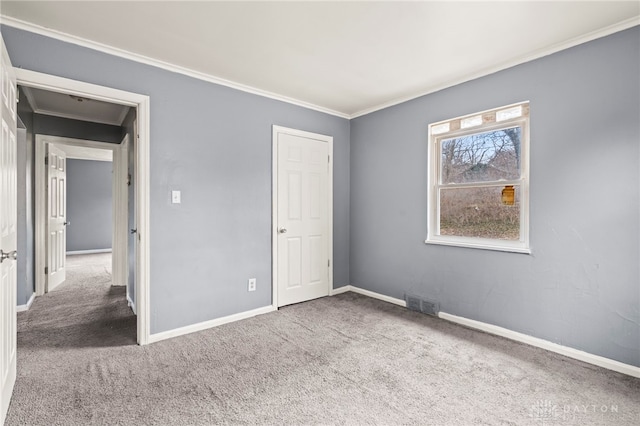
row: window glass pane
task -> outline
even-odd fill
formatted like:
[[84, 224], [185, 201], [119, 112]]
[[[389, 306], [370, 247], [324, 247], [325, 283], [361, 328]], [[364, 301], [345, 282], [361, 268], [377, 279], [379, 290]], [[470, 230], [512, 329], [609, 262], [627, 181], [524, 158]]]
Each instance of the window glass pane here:
[[479, 133], [457, 138], [445, 139], [441, 141], [441, 180], [442, 184], [492, 181], [502, 179], [520, 179], [520, 171], [521, 127], [516, 127]]
[[444, 235], [509, 240], [520, 240], [520, 195], [519, 186], [515, 187], [515, 200], [513, 205], [504, 205], [502, 199], [504, 186], [498, 187], [462, 188], [440, 189], [440, 235]]

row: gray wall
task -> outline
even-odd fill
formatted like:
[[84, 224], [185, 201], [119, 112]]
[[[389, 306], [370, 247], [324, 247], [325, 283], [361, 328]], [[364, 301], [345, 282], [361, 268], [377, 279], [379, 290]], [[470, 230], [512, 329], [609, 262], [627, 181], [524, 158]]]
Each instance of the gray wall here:
[[[629, 30], [352, 120], [351, 132], [351, 282], [356, 286], [398, 298], [408, 292], [439, 301], [444, 312], [496, 325], [640, 367], [640, 284], [639, 258], [640, 83], [639, 26]], [[425, 245], [427, 207], [427, 124], [524, 100], [531, 100], [531, 255], [441, 246]]]
[[33, 111], [23, 93], [19, 95], [20, 101], [18, 105], [18, 114], [26, 129], [19, 130], [17, 136], [17, 201], [18, 235], [17, 248], [18, 252], [17, 269], [18, 273], [17, 292], [17, 305], [25, 305], [35, 290], [34, 271], [34, 247], [35, 243], [33, 230], [35, 205], [34, 192], [34, 175], [33, 160], [35, 147], [34, 124], [34, 116]]
[[[273, 124], [334, 136], [334, 287], [349, 284], [349, 121], [344, 119], [217, 85], [20, 30], [3, 26], [2, 33], [14, 66], [78, 80], [149, 95], [151, 100], [150, 190], [151, 332], [155, 333], [269, 305], [271, 301], [271, 138]], [[171, 189], [182, 190], [182, 204], [170, 205]], [[245, 283], [249, 277], [257, 277], [257, 291], [248, 294]]]
[[120, 144], [122, 140], [122, 128], [118, 126], [83, 121], [38, 114], [34, 114], [34, 130], [36, 134], [64, 137]]
[[67, 219], [70, 223], [67, 229], [67, 252], [89, 250], [112, 249], [112, 162], [72, 159], [67, 159]]

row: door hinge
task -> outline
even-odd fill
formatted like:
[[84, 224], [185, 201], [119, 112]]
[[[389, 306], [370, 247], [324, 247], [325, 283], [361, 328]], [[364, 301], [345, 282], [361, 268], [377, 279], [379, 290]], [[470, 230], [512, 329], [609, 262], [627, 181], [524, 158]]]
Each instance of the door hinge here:
[[330, 267], [330, 260], [328, 260], [328, 267]]
[[45, 275], [48, 275], [48, 267], [45, 267], [44, 270]]
[[330, 155], [328, 155], [328, 163], [330, 163]]
[[44, 159], [44, 164], [47, 165], [49, 164], [49, 159], [47, 155]]

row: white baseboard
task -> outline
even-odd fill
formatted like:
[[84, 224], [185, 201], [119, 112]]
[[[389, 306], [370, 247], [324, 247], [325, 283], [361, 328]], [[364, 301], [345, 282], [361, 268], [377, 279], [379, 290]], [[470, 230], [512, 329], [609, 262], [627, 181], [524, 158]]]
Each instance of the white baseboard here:
[[26, 304], [22, 305], [17, 305], [16, 308], [16, 312], [23, 312], [28, 310], [31, 306], [36, 296], [35, 291], [28, 300]]
[[137, 315], [135, 304], [131, 299], [129, 295], [126, 296], [128, 297], [126, 297], [128, 305], [132, 310], [135, 316], [136, 315]]
[[330, 294], [328, 295], [332, 296], [340, 294], [351, 291], [353, 291], [351, 285], [348, 285], [334, 289], [331, 289]]
[[88, 250], [68, 251], [67, 250], [66, 255], [81, 255], [90, 254], [107, 253], [111, 253], [113, 249], [109, 248], [107, 249], [96, 249]]
[[350, 291], [387, 302], [401, 306], [406, 308], [406, 301], [404, 300], [395, 298], [371, 291], [367, 290], [352, 285], [348, 287], [350, 287]]
[[172, 338], [204, 330], [225, 324], [249, 318], [259, 315], [269, 313], [277, 310], [276, 306], [270, 305], [264, 307], [223, 317], [187, 326], [158, 333], [152, 334], [149, 336], [148, 343], [153, 343]]
[[[504, 328], [486, 323], [457, 316], [443, 312], [439, 312], [439, 318], [475, 329], [540, 348], [553, 352], [581, 361], [627, 375], [640, 378], [640, 367], [638, 367], [561, 345]], [[406, 307], [405, 301], [353, 286], [347, 286], [348, 290], [341, 290], [346, 287], [337, 288], [332, 294], [339, 294], [347, 291], [351, 291], [377, 299]]]
[[[630, 365], [544, 340], [497, 326], [449, 314], [441, 311], [438, 318], [448, 321], [516, 341], [557, 353], [571, 358], [631, 376], [640, 378], [640, 367]], [[171, 338], [196, 332], [259, 315], [275, 311], [278, 309], [272, 305], [261, 308], [187, 326], [155, 334], [149, 335], [149, 344]], [[347, 285], [330, 291], [331, 296], [337, 295], [350, 291], [400, 306], [406, 307], [405, 301], [351, 285]]]
[[581, 361], [631, 376], [640, 378], [640, 368], [586, 352], [538, 338], [490, 324], [453, 315], [448, 313], [440, 312], [439, 317], [445, 320], [506, 338], [550, 351]]

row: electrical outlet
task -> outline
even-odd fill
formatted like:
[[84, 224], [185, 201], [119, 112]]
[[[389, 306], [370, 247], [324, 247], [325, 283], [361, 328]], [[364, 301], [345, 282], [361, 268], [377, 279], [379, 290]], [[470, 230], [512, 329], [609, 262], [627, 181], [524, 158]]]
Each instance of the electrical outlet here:
[[257, 290], [256, 289], [256, 278], [250, 278], [248, 281], [248, 290], [249, 292]]

